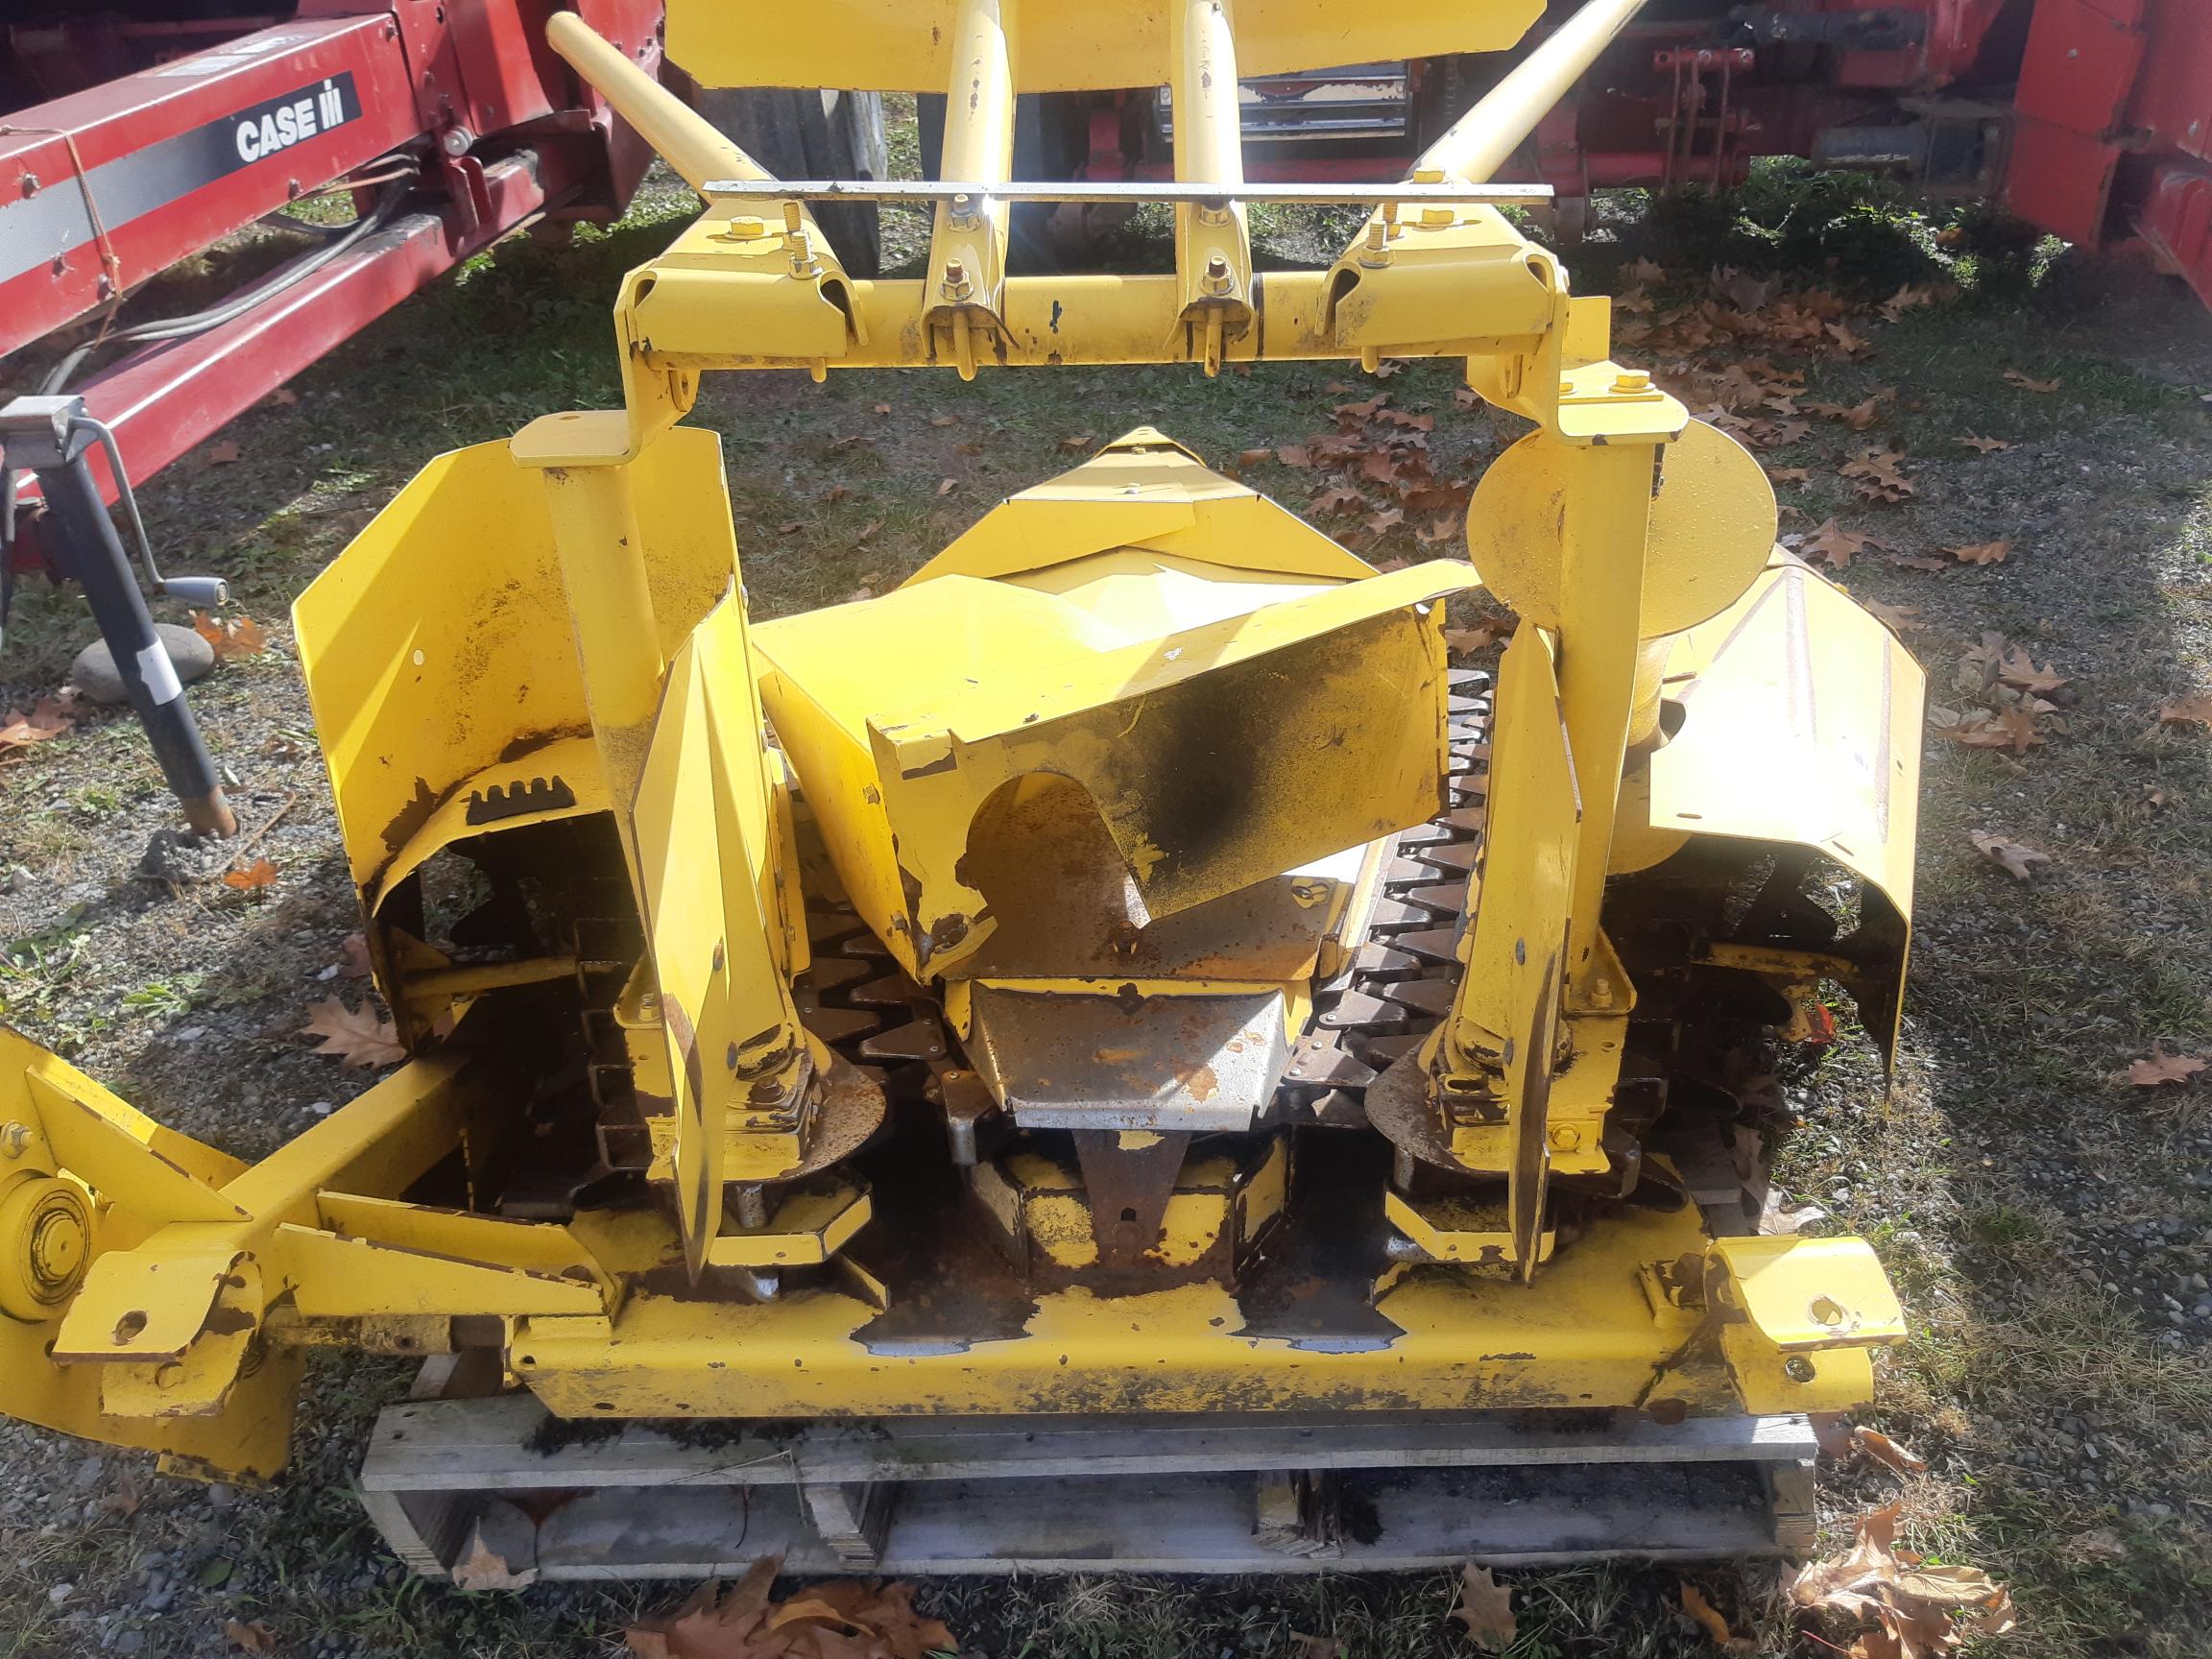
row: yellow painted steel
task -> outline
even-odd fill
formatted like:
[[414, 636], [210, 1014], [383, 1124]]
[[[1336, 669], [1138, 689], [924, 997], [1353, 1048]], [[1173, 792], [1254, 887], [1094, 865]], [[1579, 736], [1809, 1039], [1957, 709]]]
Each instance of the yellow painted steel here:
[[[1023, 0], [960, 0], [955, 24], [938, 177], [966, 183], [996, 186], [1012, 180], [1016, 122], [1012, 28]], [[952, 362], [963, 379], [974, 379], [979, 359], [995, 353], [1002, 323], [999, 313], [1005, 272], [1010, 206], [1004, 201], [962, 196], [936, 205], [926, 268], [937, 291], [924, 317], [938, 359]]]
[[[37, 1046], [0, 1029], [0, 1400], [15, 1415], [229, 1475], [269, 1476], [281, 1461], [301, 1346], [338, 1339], [421, 1352], [469, 1322], [554, 1409], [578, 1416], [1611, 1406], [1791, 1411], [1856, 1407], [1903, 1315], [1862, 1240], [1708, 1238], [1697, 1211], [1606, 1210], [1577, 1238], [1548, 1224], [1551, 1179], [1600, 1176], [1636, 990], [1605, 927], [1605, 881], [1703, 839], [1814, 850], [1865, 879], [1870, 925], [1823, 952], [1711, 941], [1696, 961], [1791, 985], [1838, 976], [1892, 1033], [1909, 918], [1920, 676], [1887, 631], [1771, 543], [1773, 497], [1740, 449], [1611, 355], [1606, 301], [1572, 299], [1558, 261], [1479, 204], [1382, 208], [1331, 271], [1250, 276], [1233, 137], [1235, 75], [1507, 44], [1537, 1], [1153, 0], [1096, 15], [1018, 0], [831, 0], [803, 12], [677, 5], [671, 53], [711, 82], [972, 89], [974, 107], [948, 123], [948, 163], [1005, 182], [1016, 91], [1172, 83], [1179, 179], [1220, 187], [1220, 206], [1180, 204], [1174, 274], [1003, 278], [1003, 205], [945, 203], [921, 280], [852, 282], [802, 205], [718, 203], [623, 286], [616, 318], [624, 408], [564, 414], [430, 464], [301, 599], [301, 652], [380, 983], [418, 1058], [252, 1166], [161, 1128]], [[1249, 1333], [1217, 1258], [1297, 1219], [1282, 1132], [1167, 1169], [1158, 1265], [1192, 1280], [1137, 1294], [1080, 1281], [1107, 1260], [1078, 1166], [1021, 1152], [967, 1169], [974, 1201], [1054, 1274], [1015, 1331], [926, 1354], [870, 1329], [902, 1291], [844, 1255], [879, 1202], [837, 1163], [881, 1114], [801, 1023], [791, 980], [809, 966], [793, 777], [823, 856], [808, 864], [966, 1038], [996, 990], [1132, 999], [1282, 994], [1286, 1042], [1299, 1037], [1376, 898], [1386, 837], [1451, 805], [1443, 610], [1479, 571], [1523, 613], [1495, 703], [1490, 810], [1452, 1014], [1407, 1064], [1435, 1135], [1463, 1172], [1505, 1178], [1503, 1202], [1387, 1191], [1388, 1215], [1429, 1264], [1397, 1263], [1372, 1289], [1393, 1335], [1365, 1350]], [[1483, 397], [1537, 424], [1481, 481], [1470, 520], [1474, 558], [1380, 572], [1148, 428], [991, 512], [891, 594], [751, 626], [715, 438], [679, 427], [704, 370], [1341, 359], [1454, 357]], [[462, 960], [409, 931], [409, 894], [435, 856], [481, 839], [589, 818], [615, 826], [647, 947], [612, 1009], [662, 1201], [526, 1224], [404, 1200], [445, 1160], [481, 1177], [484, 1125], [516, 1114], [516, 1061], [482, 1010], [586, 972], [566, 945], [505, 961]], [[1599, 0], [1424, 160], [1471, 183], [1524, 135], [1547, 90], [1612, 38], [1634, 0]], [[566, 13], [553, 43], [696, 183], [760, 172]], [[731, 1294], [731, 1276], [835, 1266], [779, 1294]], [[933, 1088], [981, 1086], [932, 1050]], [[1161, 957], [1145, 970], [1105, 959], [1135, 939]]]
[[[887, 91], [938, 91], [950, 82], [962, 0], [824, 0], [806, 8], [748, 8], [718, 4], [678, 4], [670, 8], [667, 35], [670, 59], [709, 86], [836, 86]], [[1542, 12], [1542, 0], [1393, 0], [1385, 7], [1363, 0], [1238, 0], [1236, 22], [1238, 61], [1247, 76], [1435, 54], [1501, 50], [1514, 43]], [[1014, 27], [1020, 92], [1153, 86], [1166, 79], [1170, 32], [1183, 15], [1183, 0], [1147, 0], [1086, 12], [1033, 0]]]

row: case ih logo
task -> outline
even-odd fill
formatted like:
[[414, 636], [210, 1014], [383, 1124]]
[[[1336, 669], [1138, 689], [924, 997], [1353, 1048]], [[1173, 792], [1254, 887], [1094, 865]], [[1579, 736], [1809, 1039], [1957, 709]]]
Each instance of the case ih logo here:
[[358, 118], [360, 110], [351, 73], [342, 73], [312, 86], [241, 110], [233, 119], [233, 145], [239, 164], [252, 163]]

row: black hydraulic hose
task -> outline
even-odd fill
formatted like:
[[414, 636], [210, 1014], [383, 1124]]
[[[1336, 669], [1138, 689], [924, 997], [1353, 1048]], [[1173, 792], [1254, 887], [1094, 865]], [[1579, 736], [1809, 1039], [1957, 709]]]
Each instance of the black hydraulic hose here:
[[53, 396], [62, 392], [84, 360], [95, 349], [107, 344], [138, 344], [185, 337], [221, 325], [314, 275], [389, 221], [405, 191], [403, 180], [391, 183], [370, 211], [322, 244], [277, 269], [268, 279], [217, 306], [196, 313], [145, 323], [112, 332], [80, 346], [60, 359], [41, 382], [40, 395]]

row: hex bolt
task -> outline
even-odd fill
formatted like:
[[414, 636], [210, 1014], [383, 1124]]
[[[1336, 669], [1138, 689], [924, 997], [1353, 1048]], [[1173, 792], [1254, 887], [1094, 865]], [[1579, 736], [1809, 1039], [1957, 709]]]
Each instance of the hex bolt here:
[[27, 172], [20, 177], [19, 185], [21, 193], [25, 198], [36, 196], [41, 188], [41, 181], [36, 174]]
[[965, 301], [973, 294], [973, 288], [962, 261], [953, 259], [946, 261], [940, 291], [947, 300]]
[[1647, 372], [1637, 370], [1624, 370], [1618, 373], [1613, 380], [1613, 390], [1618, 393], [1639, 393], [1648, 390], [1651, 384], [1651, 377]]
[[1801, 1356], [1792, 1356], [1786, 1358], [1783, 1364], [1784, 1373], [1791, 1380], [1800, 1383], [1812, 1382], [1815, 1374], [1815, 1368], [1811, 1360]]
[[0, 1155], [12, 1159], [20, 1157], [28, 1147], [33, 1133], [29, 1125], [19, 1121], [11, 1121], [0, 1129]]

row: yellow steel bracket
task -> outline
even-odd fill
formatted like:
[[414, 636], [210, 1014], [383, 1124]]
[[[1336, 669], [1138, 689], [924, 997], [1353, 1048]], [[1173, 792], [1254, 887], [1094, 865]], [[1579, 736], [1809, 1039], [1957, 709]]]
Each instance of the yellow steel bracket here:
[[[757, 205], [709, 204], [704, 232], [711, 251], [705, 255], [742, 300], [748, 333], [777, 356], [807, 363], [819, 378], [828, 360], [842, 355], [858, 332], [849, 277], [805, 203], [788, 199], [763, 211]], [[547, 42], [590, 84], [600, 91], [695, 191], [717, 180], [766, 180], [772, 175], [705, 120], [663, 90], [646, 73], [573, 13], [562, 12], [547, 19]], [[651, 363], [651, 343], [637, 328], [638, 303], [653, 282], [650, 272], [632, 272], [615, 306], [617, 341], [628, 418], [622, 458], [634, 459], [653, 434], [682, 418], [696, 397], [696, 373]], [[673, 250], [666, 259], [677, 268], [701, 255]]]
[[1713, 1239], [1707, 1254], [1706, 1296], [1709, 1310], [1719, 1319], [1720, 1348], [1745, 1410], [1762, 1413], [1846, 1409], [1871, 1396], [1871, 1349], [1900, 1342], [1908, 1335], [1903, 1310], [1872, 1248], [1860, 1238], [1736, 1237]]
[[1252, 268], [1247, 213], [1233, 195], [1243, 180], [1236, 46], [1229, 0], [1178, 0], [1170, 36], [1174, 170], [1178, 180], [1216, 183], [1224, 191], [1220, 199], [1175, 204], [1175, 243], [1182, 356], [1199, 362], [1209, 377], [1219, 373], [1227, 342], [1241, 338], [1252, 325]]
[[274, 1476], [284, 1460], [299, 1364], [269, 1339], [270, 1317], [278, 1305], [319, 1314], [411, 1315], [421, 1348], [444, 1346], [448, 1315], [512, 1319], [526, 1309], [604, 1322], [616, 1292], [589, 1251], [562, 1227], [508, 1222], [390, 1201], [461, 1143], [465, 1124], [500, 1087], [497, 1063], [460, 1051], [414, 1062], [252, 1167], [157, 1125], [38, 1046], [0, 1027], [0, 1394], [12, 1415], [104, 1441], [163, 1450], [184, 1473], [259, 1479]]
[[[1002, 313], [1009, 216], [1007, 203], [962, 193], [936, 206], [926, 268], [935, 283], [923, 319], [937, 360], [952, 362], [963, 380], [973, 380], [982, 350], [998, 355], [1005, 326]], [[985, 186], [1011, 180], [1014, 149], [1015, 97], [1009, 24], [1020, 0], [960, 0], [955, 29], [953, 71], [949, 87], [940, 176]]]

